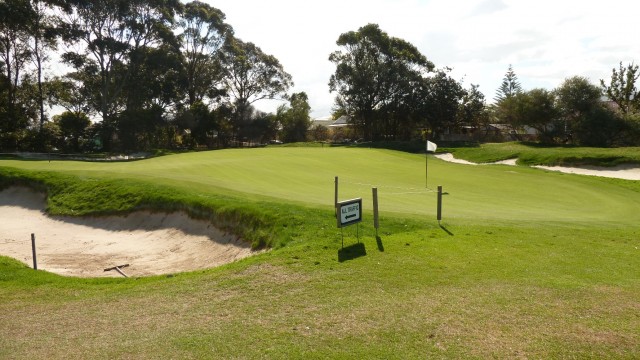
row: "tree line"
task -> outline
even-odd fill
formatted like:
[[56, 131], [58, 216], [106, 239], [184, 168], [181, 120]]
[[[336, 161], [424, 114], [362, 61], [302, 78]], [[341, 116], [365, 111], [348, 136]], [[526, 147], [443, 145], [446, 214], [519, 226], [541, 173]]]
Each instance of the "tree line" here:
[[[184, 4], [177, 0], [1, 0], [0, 8], [0, 149], [41, 151], [55, 149], [72, 152], [89, 151], [131, 151], [164, 148], [223, 147], [246, 141], [264, 142], [280, 132], [286, 137], [297, 139], [298, 130], [290, 126], [308, 126], [309, 110], [306, 93], [286, 94], [293, 84], [292, 79], [275, 57], [265, 53], [256, 45], [237, 38], [222, 11], [198, 0]], [[263, 99], [290, 99], [290, 106], [284, 104], [275, 115], [256, 111], [254, 103]], [[65, 111], [49, 120], [44, 108], [55, 106]]]
[[[317, 139], [327, 139], [327, 131], [317, 127], [310, 132], [310, 109], [306, 92], [287, 94], [294, 82], [275, 56], [264, 53], [257, 45], [237, 38], [221, 10], [199, 1], [183, 3], [177, 0], [0, 0], [0, 150], [5, 151], [125, 152], [157, 149], [212, 148], [235, 146], [244, 142], [264, 143], [277, 137], [285, 141], [305, 141], [310, 133]], [[375, 24], [368, 25], [340, 35], [336, 43], [339, 49], [328, 56], [337, 68], [329, 80], [329, 91], [336, 93], [333, 117], [348, 115], [355, 136], [368, 140], [409, 140], [417, 138], [438, 139], [442, 134], [471, 129], [487, 129], [490, 123], [505, 123], [517, 128], [528, 126], [539, 129], [541, 141], [552, 142], [570, 141], [586, 145], [624, 145], [637, 143], [639, 97], [635, 85], [638, 67], [633, 64], [613, 70], [611, 81], [598, 88], [583, 78], [571, 78], [553, 92], [540, 89], [522, 91], [513, 70], [509, 69], [493, 105], [488, 105], [477, 85], [465, 86], [451, 77], [449, 67], [438, 68], [410, 43], [388, 35]], [[253, 104], [265, 99], [286, 100], [273, 114], [257, 111]], [[46, 108], [63, 108], [63, 112], [48, 119]], [[609, 103], [600, 100], [603, 94], [610, 99]]]
[[613, 146], [640, 145], [640, 95], [636, 86], [639, 74], [637, 65], [631, 64], [614, 68], [610, 81], [601, 80], [600, 87], [591, 84], [587, 78], [577, 76], [566, 79], [558, 88], [551, 91], [544, 89], [523, 90], [511, 65], [497, 91], [494, 104], [489, 105], [475, 84], [467, 88], [450, 76], [448, 68], [437, 69], [417, 48], [403, 40], [389, 36], [375, 24], [369, 24], [354, 31], [342, 34], [336, 43], [342, 48], [330, 55], [330, 60], [336, 64], [336, 71], [329, 81], [330, 89], [337, 93], [334, 110], [336, 115], [347, 114], [360, 135], [369, 140], [396, 139], [406, 140], [420, 138], [440, 139], [443, 134], [474, 132], [478, 140], [488, 139], [492, 124], [507, 125], [517, 138], [527, 127], [535, 129], [538, 134], [537, 141], [550, 144], [567, 143], [589, 146]]
[[639, 74], [637, 65], [633, 64], [624, 65], [620, 63], [618, 67], [612, 69], [610, 81], [600, 80], [600, 86], [593, 84], [585, 77], [576, 76], [565, 79], [556, 89], [550, 91], [542, 88], [537, 88], [525, 91], [521, 87], [513, 70], [510, 66], [496, 95], [496, 102], [493, 108], [496, 117], [517, 129], [527, 126], [536, 130], [539, 135], [539, 141], [545, 143], [568, 143], [589, 146], [640, 146], [640, 94], [636, 86]]

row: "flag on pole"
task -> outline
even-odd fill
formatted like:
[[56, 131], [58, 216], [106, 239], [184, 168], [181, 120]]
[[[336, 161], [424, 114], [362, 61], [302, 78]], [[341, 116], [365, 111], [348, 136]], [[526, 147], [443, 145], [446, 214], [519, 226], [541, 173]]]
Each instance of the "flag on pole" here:
[[433, 152], [435, 153], [437, 148], [437, 144], [433, 143], [434, 142], [427, 141], [426, 147], [426, 151], [429, 152]]

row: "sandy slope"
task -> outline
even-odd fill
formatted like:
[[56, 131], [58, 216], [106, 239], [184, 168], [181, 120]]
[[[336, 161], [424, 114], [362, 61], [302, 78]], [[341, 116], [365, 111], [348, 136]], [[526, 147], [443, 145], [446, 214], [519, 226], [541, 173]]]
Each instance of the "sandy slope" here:
[[[553, 171], [576, 174], [616, 178], [631, 180], [640, 180], [640, 166], [636, 165], [621, 165], [613, 167], [602, 167], [594, 166], [574, 167], [552, 166], [533, 166], [536, 168]], [[479, 164], [460, 159], [456, 159], [451, 153], [435, 154], [434, 156], [442, 160], [450, 162], [472, 165], [489, 165], [493, 164], [516, 165], [516, 159], [511, 159], [493, 163]]]
[[138, 212], [125, 217], [76, 218], [70, 217], [49, 217], [44, 214], [45, 202], [44, 195], [19, 187], [14, 187], [0, 192], [0, 254], [18, 259], [32, 267], [31, 233], [35, 233], [38, 268], [63, 275], [86, 277], [122, 276], [114, 271], [104, 272], [105, 268], [129, 263], [131, 265], [123, 270], [129, 277], [174, 273], [209, 268], [230, 262], [253, 254], [249, 244], [230, 234], [225, 234], [206, 222], [190, 219], [185, 213], [163, 214], [154, 214], [147, 212]]

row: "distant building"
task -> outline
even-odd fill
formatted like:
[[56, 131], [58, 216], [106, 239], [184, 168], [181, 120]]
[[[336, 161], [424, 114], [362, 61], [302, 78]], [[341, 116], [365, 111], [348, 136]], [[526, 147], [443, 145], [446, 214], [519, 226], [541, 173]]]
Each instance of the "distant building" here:
[[343, 141], [352, 134], [349, 122], [349, 117], [344, 115], [335, 120], [330, 116], [320, 117], [312, 119], [312, 123], [309, 129], [309, 138], [317, 140]]
[[343, 127], [350, 126], [349, 121], [349, 116], [345, 115], [343, 115], [340, 117], [330, 125], [328, 126], [333, 127]]
[[311, 127], [317, 126], [321, 126], [328, 127], [333, 123], [333, 117], [329, 115], [328, 116], [320, 117], [312, 119], [312, 122]]

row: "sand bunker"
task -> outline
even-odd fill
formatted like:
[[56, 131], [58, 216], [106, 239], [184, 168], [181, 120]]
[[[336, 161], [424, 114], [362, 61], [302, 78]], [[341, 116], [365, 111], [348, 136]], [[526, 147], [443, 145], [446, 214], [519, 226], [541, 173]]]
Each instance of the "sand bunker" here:
[[252, 255], [250, 245], [233, 235], [222, 232], [207, 222], [194, 220], [183, 213], [161, 214], [138, 212], [125, 217], [94, 217], [86, 218], [64, 217], [49, 217], [43, 211], [45, 204], [45, 195], [20, 187], [13, 187], [0, 192], [0, 255], [12, 257], [32, 266], [31, 233], [35, 233], [38, 269], [45, 270], [63, 275], [85, 277], [122, 277], [115, 271], [104, 272], [105, 268], [126, 264], [131, 266], [122, 269], [129, 277], [166, 274], [210, 268]]
[[640, 166], [634, 165], [619, 165], [612, 167], [586, 166], [580, 167], [545, 166], [535, 166], [533, 167], [553, 171], [559, 171], [565, 173], [605, 177], [616, 178], [630, 180], [640, 180]]
[[[640, 180], [640, 166], [627, 164], [613, 167], [586, 166], [578, 167], [550, 166], [533, 166], [533, 167], [546, 170], [567, 173], [583, 175], [606, 177], [630, 180]], [[490, 163], [485, 163], [479, 164], [460, 159], [456, 159], [451, 153], [435, 154], [434, 156], [442, 160], [450, 162], [471, 165], [492, 165], [496, 164], [509, 165], [516, 165], [517, 159], [512, 159]]]
[[439, 159], [449, 162], [470, 165], [508, 165], [515, 166], [518, 159], [509, 159], [496, 162], [488, 163], [476, 163], [460, 159], [455, 158], [452, 153], [443, 153], [441, 154], [435, 154], [434, 156]]

